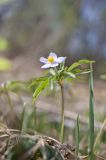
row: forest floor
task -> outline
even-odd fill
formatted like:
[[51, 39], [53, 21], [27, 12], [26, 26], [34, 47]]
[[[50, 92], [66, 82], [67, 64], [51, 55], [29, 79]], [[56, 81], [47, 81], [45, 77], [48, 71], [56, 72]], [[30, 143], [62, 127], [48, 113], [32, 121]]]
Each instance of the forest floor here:
[[[65, 114], [66, 118], [70, 118], [71, 120], [75, 121], [78, 114], [82, 117], [80, 117], [81, 122], [85, 124], [86, 125], [88, 124], [88, 120], [86, 117], [88, 116], [89, 98], [89, 87], [88, 80], [83, 81], [85, 82], [78, 81], [74, 83], [65, 86], [65, 106], [66, 112]], [[0, 83], [7, 81], [22, 80], [28, 80], [32, 78], [42, 76], [43, 73], [44, 75], [44, 71], [40, 68], [39, 57], [33, 54], [34, 55], [21, 55], [11, 60], [12, 64], [12, 68], [10, 71], [6, 72], [1, 72], [0, 75]], [[96, 126], [99, 130], [102, 125], [103, 118], [106, 117], [106, 82], [102, 80], [100, 80], [94, 79], [94, 87], [95, 107], [95, 117], [97, 125]], [[61, 106], [60, 105], [59, 99], [60, 97], [59, 92], [57, 92], [57, 95], [52, 96], [51, 94], [49, 95], [44, 95], [42, 96], [38, 99], [36, 104], [40, 110], [42, 110], [50, 112], [50, 111], [54, 113], [59, 112], [60, 109], [57, 109], [57, 106]], [[106, 125], [104, 128], [104, 129], [106, 133]], [[105, 144], [103, 147], [103, 150], [106, 146]], [[58, 97], [59, 97], [59, 98], [55, 98]]]

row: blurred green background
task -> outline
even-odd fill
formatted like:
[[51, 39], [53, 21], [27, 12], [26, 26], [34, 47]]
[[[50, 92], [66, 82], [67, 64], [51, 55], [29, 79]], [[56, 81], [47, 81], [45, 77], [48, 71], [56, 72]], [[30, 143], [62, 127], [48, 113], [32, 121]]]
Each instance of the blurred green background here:
[[88, 58], [96, 60], [95, 69], [95, 74], [99, 75], [100, 74], [105, 73], [106, 49], [106, 26], [105, 28], [106, 22], [106, 1], [104, 0], [101, 1], [97, 0], [38, 0], [40, 1], [34, 0], [1, 0], [0, 3], [0, 55], [5, 56], [11, 59], [15, 58], [18, 56], [24, 55], [24, 57], [33, 54], [33, 58], [37, 59], [42, 55], [47, 55], [51, 51], [61, 54], [65, 55], [70, 58], [67, 60], [69, 64], [76, 59], [83, 58]]

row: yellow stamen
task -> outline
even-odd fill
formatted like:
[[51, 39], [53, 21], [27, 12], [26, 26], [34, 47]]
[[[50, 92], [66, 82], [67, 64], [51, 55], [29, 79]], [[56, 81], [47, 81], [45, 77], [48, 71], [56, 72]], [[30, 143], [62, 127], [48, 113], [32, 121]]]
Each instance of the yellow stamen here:
[[54, 61], [54, 57], [50, 56], [48, 58], [48, 62], [53, 63]]

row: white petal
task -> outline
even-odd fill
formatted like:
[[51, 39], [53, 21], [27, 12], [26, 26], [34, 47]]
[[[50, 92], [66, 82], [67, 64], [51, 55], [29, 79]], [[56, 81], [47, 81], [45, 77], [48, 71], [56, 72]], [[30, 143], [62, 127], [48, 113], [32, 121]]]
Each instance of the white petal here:
[[48, 61], [46, 58], [42, 57], [40, 58], [40, 62], [47, 63]]
[[50, 65], [52, 64], [48, 63], [44, 65], [40, 68], [50, 68], [52, 66]]
[[66, 58], [67, 57], [60, 57], [58, 58], [57, 58], [56, 62], [60, 63], [65, 62]]
[[51, 67], [55, 67], [59, 65], [60, 64], [55, 62], [51, 64]]
[[57, 55], [53, 52], [52, 51], [49, 55], [49, 57], [54, 57], [52, 58], [57, 59]]

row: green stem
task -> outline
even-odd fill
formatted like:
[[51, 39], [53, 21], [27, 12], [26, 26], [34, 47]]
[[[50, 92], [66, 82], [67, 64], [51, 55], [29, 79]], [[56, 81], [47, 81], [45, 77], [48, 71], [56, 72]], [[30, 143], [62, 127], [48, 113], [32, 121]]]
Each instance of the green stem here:
[[61, 143], [63, 143], [64, 135], [64, 94], [63, 83], [62, 85], [61, 80], [59, 83], [61, 91], [61, 126], [60, 139]]

